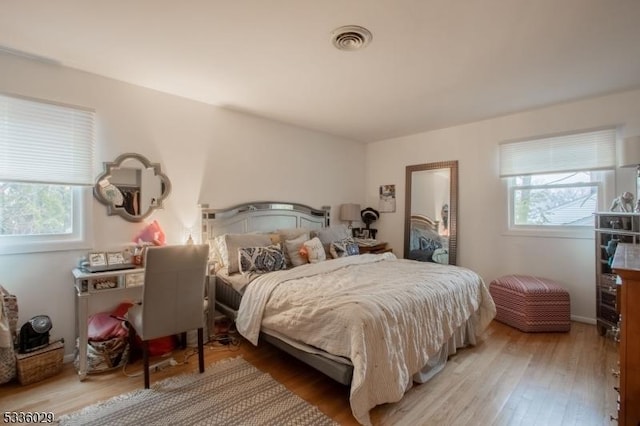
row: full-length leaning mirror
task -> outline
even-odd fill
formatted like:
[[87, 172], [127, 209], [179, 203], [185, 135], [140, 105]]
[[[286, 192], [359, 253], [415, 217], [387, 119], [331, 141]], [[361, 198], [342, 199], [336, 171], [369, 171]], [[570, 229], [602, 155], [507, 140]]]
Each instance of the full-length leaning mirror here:
[[116, 158], [114, 162], [105, 162], [103, 173], [97, 179], [94, 189], [94, 197], [107, 207], [107, 214], [112, 215], [118, 215], [127, 221], [138, 222], [149, 216], [155, 209], [162, 208], [163, 201], [169, 194], [171, 187], [168, 177], [162, 172], [159, 163], [152, 163], [142, 155], [134, 153], [125, 153]]
[[457, 210], [458, 188], [458, 161], [446, 161], [406, 166], [405, 224], [404, 257], [409, 259], [455, 265], [457, 260]]

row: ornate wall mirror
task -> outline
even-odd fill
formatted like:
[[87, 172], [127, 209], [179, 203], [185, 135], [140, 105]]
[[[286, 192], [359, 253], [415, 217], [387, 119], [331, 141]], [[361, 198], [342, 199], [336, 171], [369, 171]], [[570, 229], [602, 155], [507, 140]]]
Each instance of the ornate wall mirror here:
[[455, 265], [457, 261], [457, 215], [458, 181], [458, 161], [448, 161], [406, 166], [405, 224], [404, 257], [410, 259], [435, 262]]
[[138, 222], [149, 216], [155, 209], [162, 208], [163, 201], [169, 194], [171, 187], [169, 179], [162, 172], [159, 163], [152, 163], [142, 155], [133, 153], [125, 153], [116, 158], [113, 162], [104, 162], [104, 171], [97, 179], [94, 189], [94, 195], [96, 199], [106, 206], [108, 215], [118, 215], [127, 221]]

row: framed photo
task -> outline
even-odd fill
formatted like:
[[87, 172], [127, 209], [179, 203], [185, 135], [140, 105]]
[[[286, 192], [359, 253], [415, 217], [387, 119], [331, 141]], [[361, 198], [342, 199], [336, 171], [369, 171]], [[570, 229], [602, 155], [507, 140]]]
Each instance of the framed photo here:
[[106, 256], [104, 252], [92, 252], [94, 253], [89, 253], [89, 262], [90, 266], [103, 266], [107, 265]]
[[124, 264], [125, 262], [124, 257], [122, 252], [111, 252], [107, 253], [107, 264], [110, 265]]
[[388, 185], [381, 185], [379, 188], [379, 206], [378, 210], [381, 212], [396, 212], [396, 195], [395, 184], [390, 184]]
[[369, 239], [370, 237], [370, 230], [366, 229], [361, 229], [360, 233], [361, 231], [360, 237], [365, 239]]

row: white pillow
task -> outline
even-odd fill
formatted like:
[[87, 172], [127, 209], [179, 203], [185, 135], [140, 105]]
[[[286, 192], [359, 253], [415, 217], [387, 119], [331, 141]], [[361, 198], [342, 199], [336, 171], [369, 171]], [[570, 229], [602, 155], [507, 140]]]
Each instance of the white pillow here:
[[311, 230], [307, 228], [281, 228], [274, 231], [280, 235], [281, 241], [284, 241], [296, 239], [300, 236], [304, 234], [309, 234]]
[[330, 244], [333, 242], [343, 240], [351, 236], [350, 231], [345, 224], [342, 224], [316, 230], [312, 234], [312, 236], [318, 237], [322, 243], [324, 247], [326, 254], [330, 255]]
[[317, 263], [326, 260], [326, 255], [324, 247], [322, 243], [318, 237], [315, 237], [310, 240], [303, 243], [304, 246], [307, 250], [308, 255], [308, 259], [310, 263]]
[[308, 241], [310, 237], [308, 233], [305, 233], [294, 239], [290, 240], [286, 240], [284, 245], [285, 247], [285, 257], [292, 266], [299, 266], [308, 263], [308, 259], [300, 254], [300, 249], [303, 245], [304, 242]]

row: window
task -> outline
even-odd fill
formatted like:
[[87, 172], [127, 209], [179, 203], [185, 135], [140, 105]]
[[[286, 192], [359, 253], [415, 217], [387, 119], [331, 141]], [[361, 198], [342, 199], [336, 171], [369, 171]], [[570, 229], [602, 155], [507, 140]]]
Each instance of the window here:
[[509, 186], [509, 194], [512, 208], [510, 227], [534, 226], [551, 227], [581, 227], [593, 225], [593, 213], [601, 208], [599, 204], [602, 183], [607, 180], [605, 172], [585, 172], [578, 172], [519, 176], [510, 179]]
[[593, 213], [604, 208], [604, 200], [609, 199], [612, 192], [614, 176], [612, 170], [615, 166], [615, 128], [523, 141], [505, 143], [500, 146], [500, 158], [501, 176], [508, 179], [509, 231], [532, 231], [539, 235], [547, 233], [556, 236], [575, 236], [593, 227]]
[[87, 247], [88, 229], [87, 222], [84, 218], [90, 205], [90, 189], [93, 179], [93, 151], [94, 145], [93, 112], [80, 108], [48, 103], [17, 97], [0, 95], [0, 253], [14, 253]]

